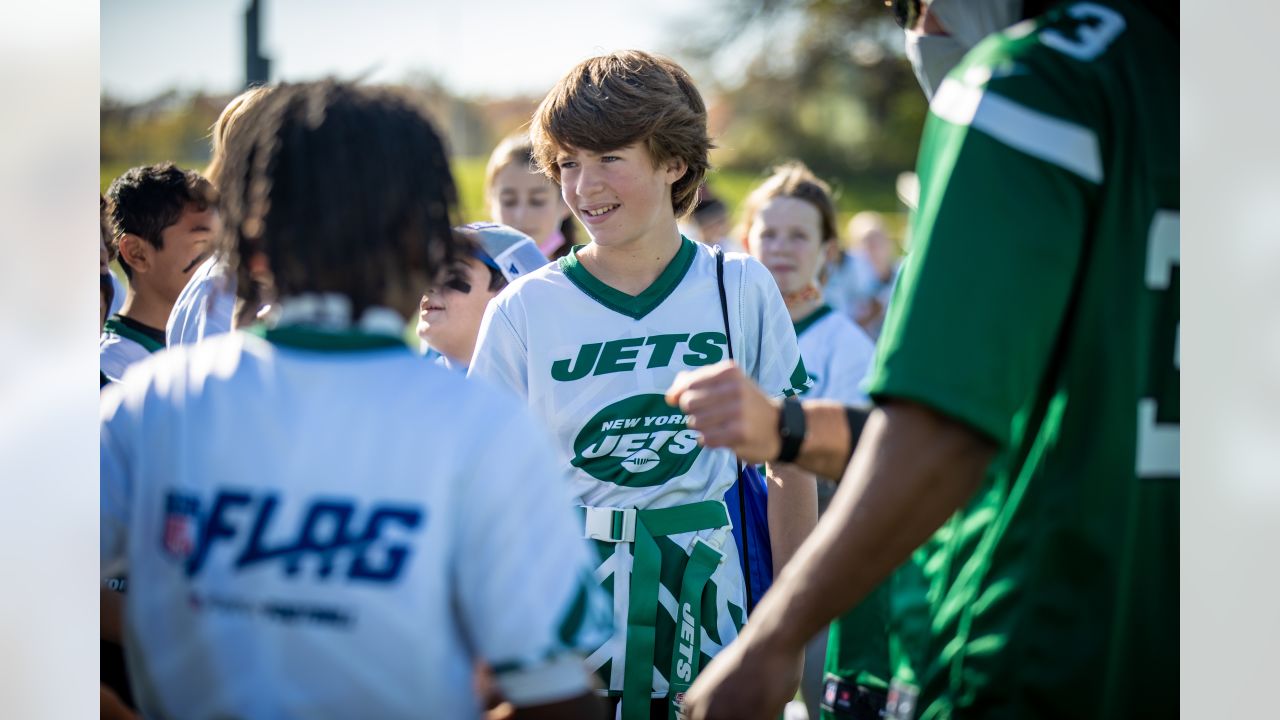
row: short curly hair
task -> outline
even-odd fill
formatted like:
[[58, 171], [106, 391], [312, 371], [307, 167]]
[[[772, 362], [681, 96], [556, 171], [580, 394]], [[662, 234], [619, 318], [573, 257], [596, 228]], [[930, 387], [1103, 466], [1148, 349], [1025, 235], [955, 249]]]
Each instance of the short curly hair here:
[[708, 135], [706, 105], [687, 72], [671, 59], [631, 49], [594, 57], [577, 64], [547, 95], [533, 115], [530, 132], [537, 167], [559, 184], [561, 175], [554, 159], [559, 150], [569, 148], [600, 153], [643, 142], [655, 166], [677, 157], [687, 165], [686, 173], [672, 186], [672, 206], [677, 218], [688, 213], [696, 203], [699, 189], [709, 169], [709, 151], [714, 147]]

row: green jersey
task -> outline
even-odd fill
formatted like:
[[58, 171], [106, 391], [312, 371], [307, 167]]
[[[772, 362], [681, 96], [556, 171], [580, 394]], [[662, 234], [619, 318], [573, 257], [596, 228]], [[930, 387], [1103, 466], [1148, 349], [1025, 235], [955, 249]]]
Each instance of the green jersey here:
[[914, 705], [915, 717], [1171, 717], [1177, 714], [1178, 643], [1179, 253], [1178, 46], [1176, 36], [1144, 10], [1122, 0], [1067, 3], [985, 40], [944, 80], [932, 102], [919, 159], [920, 204], [912, 220], [913, 247], [891, 305], [868, 387], [873, 398], [914, 400], [968, 425], [997, 442], [999, 451], [980, 490], [927, 547], [927, 632], [908, 650], [920, 694]]

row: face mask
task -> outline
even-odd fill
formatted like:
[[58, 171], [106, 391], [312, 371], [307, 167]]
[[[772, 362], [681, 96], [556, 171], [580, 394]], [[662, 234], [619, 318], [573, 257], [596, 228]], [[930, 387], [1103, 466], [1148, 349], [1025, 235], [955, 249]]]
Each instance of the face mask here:
[[953, 38], [967, 50], [972, 48], [988, 35], [1003, 30], [1021, 19], [1023, 0], [934, 0], [928, 4], [929, 12], [946, 31]]
[[952, 69], [962, 60], [968, 49], [952, 37], [945, 35], [925, 35], [908, 29], [906, 33], [905, 50], [914, 72], [927, 98], [931, 99], [947, 74]]
[[928, 11], [948, 35], [924, 35], [910, 30], [906, 32], [905, 49], [917, 78], [927, 97], [931, 98], [949, 71], [958, 65], [968, 51], [988, 35], [1006, 28], [1021, 19], [1022, 0], [933, 0], [927, 3]]

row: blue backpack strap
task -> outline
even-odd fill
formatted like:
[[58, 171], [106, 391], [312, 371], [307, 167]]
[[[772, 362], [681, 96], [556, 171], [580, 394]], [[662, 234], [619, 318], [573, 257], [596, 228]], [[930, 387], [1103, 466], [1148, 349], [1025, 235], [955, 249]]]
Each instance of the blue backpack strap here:
[[[752, 612], [758, 600], [772, 583], [773, 576], [771, 547], [767, 519], [767, 485], [754, 466], [744, 466], [740, 459], [737, 463], [737, 476], [733, 487], [726, 496], [726, 503], [736, 521], [733, 527], [733, 534], [738, 547], [743, 571], [748, 616]], [[718, 288], [729, 359], [734, 359], [733, 347], [724, 278], [724, 254], [718, 244], [715, 248]]]

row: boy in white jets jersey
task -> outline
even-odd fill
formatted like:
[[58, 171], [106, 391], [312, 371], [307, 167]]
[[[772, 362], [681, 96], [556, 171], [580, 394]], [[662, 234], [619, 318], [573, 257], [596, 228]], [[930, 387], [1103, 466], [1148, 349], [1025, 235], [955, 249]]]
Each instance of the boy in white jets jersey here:
[[[744, 581], [722, 499], [737, 477], [733, 453], [703, 449], [678, 410], [664, 403], [663, 394], [678, 372], [729, 357], [713, 249], [681, 237], [675, 219], [691, 208], [708, 166], [705, 107], [688, 74], [669, 60], [633, 51], [592, 58], [577, 66], [548, 95], [533, 118], [532, 133], [538, 164], [561, 184], [566, 202], [593, 239], [558, 261], [516, 280], [488, 306], [470, 373], [517, 391], [552, 431], [564, 465], [572, 469], [572, 484], [586, 536], [594, 540], [599, 554], [598, 579], [613, 595], [617, 634], [589, 657], [624, 719], [668, 717], [699, 669], [736, 635], [744, 619]], [[798, 393], [807, 383], [790, 320], [770, 274], [756, 260], [733, 252], [724, 261], [724, 281], [733, 353], [749, 374], [778, 395]], [[815, 521], [816, 503], [812, 478], [806, 483], [777, 484], [769, 493], [775, 562], [782, 564]]]
[[609, 635], [608, 610], [589, 578], [589, 565], [564, 486], [544, 437], [521, 408], [496, 393], [422, 361], [401, 341], [404, 324], [421, 288], [459, 256], [449, 228], [456, 195], [440, 140], [418, 108], [391, 91], [328, 82], [281, 87], [244, 119], [255, 128], [232, 139], [219, 177], [228, 223], [224, 241], [242, 259], [238, 287], [253, 287], [248, 273], [267, 270], [278, 313], [255, 333], [235, 332], [155, 355], [104, 395], [101, 435], [102, 573], [129, 571], [125, 637], [139, 706], [146, 717], [467, 718], [480, 712], [470, 684], [476, 659], [492, 667], [501, 692], [522, 717], [591, 717], [599, 710], [581, 655]]

